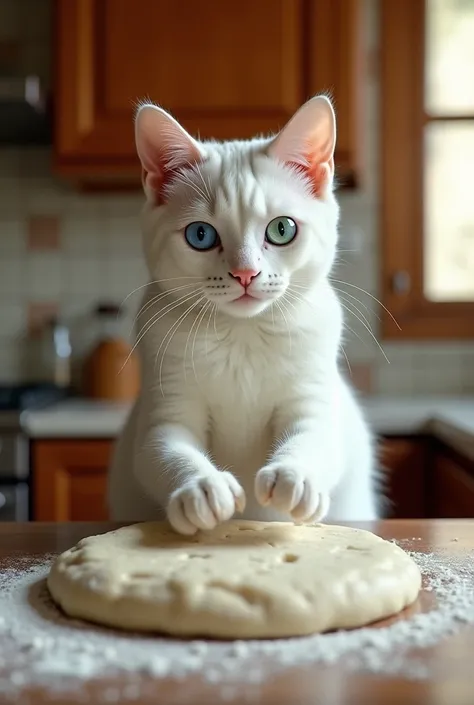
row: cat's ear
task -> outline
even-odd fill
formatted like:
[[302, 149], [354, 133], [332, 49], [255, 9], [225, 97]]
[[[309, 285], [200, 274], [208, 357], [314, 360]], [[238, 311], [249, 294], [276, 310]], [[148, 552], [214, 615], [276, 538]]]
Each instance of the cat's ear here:
[[157, 203], [164, 202], [165, 187], [179, 170], [203, 160], [204, 156], [198, 144], [174, 118], [161, 108], [151, 104], [145, 104], [140, 107], [136, 115], [135, 130], [136, 149], [142, 165], [142, 181], [144, 190], [148, 199]]
[[301, 107], [272, 141], [268, 149], [268, 155], [287, 164], [294, 166], [304, 172], [311, 182], [315, 195], [323, 196], [328, 188], [332, 186], [334, 171], [334, 152], [336, 141], [336, 123], [335, 114], [330, 100], [324, 96], [317, 96], [308, 101]]

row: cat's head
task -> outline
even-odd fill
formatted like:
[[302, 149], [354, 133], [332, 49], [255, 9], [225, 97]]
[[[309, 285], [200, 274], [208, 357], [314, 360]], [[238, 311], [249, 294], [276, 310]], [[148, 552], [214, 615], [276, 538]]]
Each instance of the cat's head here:
[[334, 153], [336, 134], [335, 116], [330, 101], [321, 95], [303, 105], [277, 136], [246, 141], [216, 142], [200, 142], [194, 139], [166, 112], [156, 106], [145, 104], [139, 109], [136, 120], [136, 144], [142, 167], [142, 179], [147, 201], [143, 216], [145, 253], [151, 277], [186, 302], [211, 302], [230, 315], [242, 318], [260, 314], [280, 299], [295, 302], [307, 288], [316, 285], [327, 276], [335, 257], [337, 237], [338, 207], [333, 193]]

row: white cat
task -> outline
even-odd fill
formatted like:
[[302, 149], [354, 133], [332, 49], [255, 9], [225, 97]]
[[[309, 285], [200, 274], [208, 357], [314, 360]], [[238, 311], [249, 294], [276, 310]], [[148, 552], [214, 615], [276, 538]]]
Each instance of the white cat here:
[[195, 141], [169, 114], [152, 105], [142, 105], [136, 118], [136, 142], [143, 169], [143, 184], [147, 199], [142, 218], [145, 253], [151, 279], [138, 320], [138, 337], [143, 379], [141, 394], [117, 443], [109, 480], [109, 504], [113, 520], [135, 521], [159, 518], [165, 512], [176, 531], [191, 535], [198, 529], [208, 529], [240, 512], [246, 519], [315, 522], [326, 517], [334, 521], [373, 520], [378, 516], [371, 437], [356, 402], [337, 368], [343, 324], [341, 307], [328, 278], [336, 254], [338, 206], [333, 193], [334, 152], [336, 133], [334, 110], [327, 98], [319, 96], [305, 103], [276, 137], [219, 143]]

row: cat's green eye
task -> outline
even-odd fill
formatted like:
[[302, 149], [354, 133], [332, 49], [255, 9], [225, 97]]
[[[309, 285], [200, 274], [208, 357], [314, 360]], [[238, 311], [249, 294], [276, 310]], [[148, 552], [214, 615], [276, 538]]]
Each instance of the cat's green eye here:
[[286, 245], [293, 241], [297, 233], [297, 224], [290, 218], [285, 216], [273, 219], [267, 226], [265, 235], [267, 241], [274, 245], [281, 246]]

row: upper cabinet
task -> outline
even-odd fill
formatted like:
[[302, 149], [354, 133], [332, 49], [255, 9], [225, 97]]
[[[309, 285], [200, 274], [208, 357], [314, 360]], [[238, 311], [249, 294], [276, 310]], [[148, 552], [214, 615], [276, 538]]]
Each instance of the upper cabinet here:
[[352, 186], [359, 177], [361, 32], [361, 0], [240, 0], [236, 2], [205, 0], [184, 3], [174, 0], [56, 0], [56, 70], [55, 163], [58, 174], [78, 180], [135, 180], [139, 175], [133, 132], [133, 113], [139, 101], [149, 98], [171, 112], [192, 134], [205, 138], [230, 139], [277, 131], [306, 99], [319, 92], [330, 93], [335, 102], [338, 119], [337, 167], [340, 180]]

